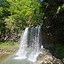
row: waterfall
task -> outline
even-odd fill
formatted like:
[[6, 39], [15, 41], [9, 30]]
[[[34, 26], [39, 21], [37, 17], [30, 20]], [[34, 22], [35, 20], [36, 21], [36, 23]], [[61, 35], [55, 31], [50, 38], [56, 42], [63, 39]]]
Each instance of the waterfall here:
[[18, 52], [17, 51], [15, 59], [26, 59], [26, 58], [30, 61], [35, 62], [38, 56], [41, 52], [41, 45], [40, 47], [41, 43], [41, 26], [35, 26], [37, 27], [33, 27], [29, 29], [30, 28], [26, 28], [24, 32], [22, 34], [20, 41], [20, 46]]
[[[34, 61], [32, 62], [36, 61], [37, 57], [40, 53], [40, 48], [39, 43], [40, 31], [41, 27], [39, 26], [35, 26], [37, 27], [32, 27], [30, 36], [32, 37], [30, 37], [31, 41], [32, 45], [31, 45], [33, 50], [31, 52], [29, 55], [28, 59], [31, 61]], [[30, 43], [30, 42], [29, 41], [29, 43]]]
[[17, 57], [14, 58], [16, 59], [21, 59], [26, 58], [27, 50], [26, 52], [27, 44], [27, 40], [28, 32], [28, 28], [26, 28], [24, 32], [23, 34], [22, 32], [22, 35], [20, 39], [20, 46], [18, 52], [16, 53]]

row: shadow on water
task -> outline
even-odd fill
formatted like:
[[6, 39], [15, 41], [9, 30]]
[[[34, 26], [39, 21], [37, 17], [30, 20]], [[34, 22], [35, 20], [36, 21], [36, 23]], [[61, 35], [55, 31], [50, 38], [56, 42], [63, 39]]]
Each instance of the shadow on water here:
[[34, 63], [26, 59], [14, 59], [15, 56], [14, 55], [10, 55], [7, 59], [6, 57], [5, 60], [3, 60], [0, 64], [32, 64]]

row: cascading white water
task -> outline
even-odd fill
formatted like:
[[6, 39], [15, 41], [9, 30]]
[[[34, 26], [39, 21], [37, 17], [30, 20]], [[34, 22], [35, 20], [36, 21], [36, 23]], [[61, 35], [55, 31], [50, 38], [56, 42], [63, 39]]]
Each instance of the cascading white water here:
[[26, 58], [27, 50], [26, 52], [27, 44], [27, 40], [28, 32], [28, 28], [26, 28], [24, 32], [24, 34], [23, 32], [20, 40], [20, 46], [18, 52], [16, 53], [17, 57], [14, 58], [16, 59], [21, 59]]
[[34, 27], [32, 31], [31, 29], [32, 33], [31, 31], [32, 34], [30, 35], [34, 35], [32, 37], [32, 44], [33, 50], [30, 54], [28, 58], [29, 60], [35, 62], [37, 58], [37, 57], [40, 53], [40, 47], [39, 42], [40, 32], [41, 26], [36, 26], [35, 29]]
[[[35, 62], [37, 58], [41, 51], [39, 50], [41, 49], [40, 46], [40, 39], [41, 35], [40, 37], [41, 31], [41, 26], [35, 26], [37, 27], [32, 27], [29, 32], [29, 28], [26, 28], [24, 32], [21, 37], [20, 42], [20, 46], [18, 52], [17, 51], [15, 59], [23, 59], [27, 58], [29, 60], [33, 62]], [[28, 37], [29, 38], [29, 42], [28, 39]], [[27, 44], [29, 43], [30, 45]], [[27, 36], [29, 35], [29, 37]], [[30, 48], [30, 52], [29, 50]], [[30, 36], [29, 34], [30, 33]], [[27, 51], [27, 49], [28, 49], [28, 50]]]

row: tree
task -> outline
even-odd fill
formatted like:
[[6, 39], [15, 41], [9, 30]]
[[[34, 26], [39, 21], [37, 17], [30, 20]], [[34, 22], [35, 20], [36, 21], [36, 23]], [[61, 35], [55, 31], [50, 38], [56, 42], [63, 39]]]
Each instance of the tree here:
[[[5, 1], [2, 1], [1, 5], [0, 5], [0, 8], [1, 10], [0, 10], [0, 13], [1, 14], [0, 17], [2, 19], [3, 19], [2, 22], [4, 22], [5, 26], [4, 28], [6, 28], [5, 34], [6, 33], [7, 36], [7, 31], [9, 33], [9, 35], [12, 35], [15, 32], [17, 34], [22, 31], [21, 30], [23, 30], [25, 27], [27, 27], [27, 26], [33, 26], [33, 25], [37, 25], [42, 23], [42, 18], [43, 16], [42, 15], [43, 13], [41, 13], [40, 9], [41, 5], [40, 5], [40, 2], [38, 0], [28, 0], [27, 2], [26, 0], [5, 0]], [[11, 33], [13, 33], [11, 34]], [[3, 25], [2, 26], [3, 26]]]
[[[18, 20], [17, 24], [21, 18], [21, 21], [23, 24], [23, 26], [25, 22], [25, 25], [35, 25], [36, 23], [36, 26], [39, 22], [39, 25], [41, 20], [42, 14], [41, 12], [40, 14], [40, 8], [41, 6], [39, 1], [35, 0], [27, 0], [29, 1], [23, 0], [8, 0], [8, 1], [10, 4], [11, 5], [9, 10], [11, 13], [11, 15], [17, 20]], [[16, 19], [16, 18], [17, 18], [18, 19]], [[22, 22], [22, 21], [23, 21], [24, 22]]]

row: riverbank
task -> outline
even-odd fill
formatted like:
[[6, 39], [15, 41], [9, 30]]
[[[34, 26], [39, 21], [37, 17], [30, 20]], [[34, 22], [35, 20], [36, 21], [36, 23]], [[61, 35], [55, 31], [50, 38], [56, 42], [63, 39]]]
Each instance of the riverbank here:
[[8, 55], [14, 53], [16, 51], [16, 47], [18, 46], [10, 46], [6, 47], [8, 46], [2, 46], [4, 47], [0, 47], [0, 58], [4, 55]]
[[1, 43], [0, 46], [0, 62], [8, 56], [14, 53], [15, 53], [18, 48], [18, 42], [13, 42], [15, 43], [11, 42], [6, 42], [8, 43]]

